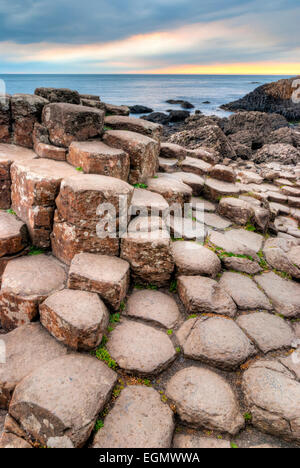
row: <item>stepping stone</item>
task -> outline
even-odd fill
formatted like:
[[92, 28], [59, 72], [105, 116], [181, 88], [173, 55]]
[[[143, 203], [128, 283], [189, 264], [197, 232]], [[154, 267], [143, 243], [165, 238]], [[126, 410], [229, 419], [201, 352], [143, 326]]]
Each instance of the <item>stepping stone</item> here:
[[54, 160], [59, 161], [65, 161], [66, 159], [67, 152], [65, 148], [61, 148], [56, 146], [39, 142], [34, 147], [34, 149], [37, 155], [41, 158], [45, 158]]
[[226, 268], [226, 269], [230, 270], [234, 270], [238, 272], [245, 273], [249, 275], [254, 275], [259, 273], [263, 271], [263, 268], [260, 267], [259, 264], [246, 258], [234, 257], [222, 257], [222, 262]]
[[280, 362], [295, 375], [298, 381], [300, 381], [300, 341], [296, 339], [295, 344], [298, 343], [298, 347], [293, 353], [286, 357], [279, 358]]
[[279, 271], [285, 272], [295, 278], [300, 279], [300, 260], [297, 264], [297, 252], [300, 252], [300, 248], [296, 246], [296, 242], [292, 240], [281, 238], [269, 238], [266, 242], [263, 250], [267, 263], [273, 268]]
[[0, 211], [0, 257], [17, 254], [19, 252], [24, 249], [28, 241], [28, 237], [26, 225], [16, 217], [12, 214]]
[[224, 289], [214, 280], [200, 276], [180, 276], [178, 279], [178, 294], [188, 313], [214, 313], [222, 315], [227, 315], [231, 317], [235, 316], [237, 309], [235, 304], [231, 298]]
[[148, 190], [159, 194], [161, 194], [171, 207], [174, 204], [178, 204], [184, 207], [184, 204], [190, 202], [193, 191], [189, 186], [178, 180], [168, 177], [166, 177], [154, 179], [155, 178], [148, 178], [147, 181]]
[[121, 149], [130, 155], [130, 173], [129, 180], [130, 184], [145, 183], [148, 177], [151, 177], [155, 175], [158, 165], [158, 159], [160, 148], [159, 143], [155, 140], [139, 133], [129, 131], [115, 130], [111, 130], [104, 133], [103, 139], [104, 143], [114, 148]]
[[199, 176], [208, 174], [212, 166], [208, 163], [200, 159], [193, 158], [189, 157], [188, 157], [182, 162], [181, 167], [184, 172], [192, 173], [197, 175]]
[[300, 198], [298, 197], [289, 196], [288, 199], [288, 205], [292, 207], [300, 208]]
[[192, 209], [195, 211], [204, 211], [208, 213], [214, 213], [216, 210], [216, 205], [205, 199], [197, 197], [192, 197], [191, 202]]
[[[204, 217], [204, 221], [207, 226], [213, 227], [213, 228], [222, 230], [226, 229], [232, 225], [231, 221], [225, 219], [218, 215], [214, 213], [206, 213], [205, 211]], [[197, 211], [195, 215], [195, 216], [197, 220]]]
[[196, 434], [175, 434], [173, 444], [173, 448], [182, 449], [231, 449], [230, 441], [226, 440], [215, 439], [210, 437], [202, 437]]
[[36, 255], [17, 258], [9, 262], [6, 267], [2, 279], [2, 284], [0, 294], [0, 315], [2, 327], [8, 330], [11, 330], [34, 320], [38, 313], [38, 304], [43, 301], [53, 292], [63, 289], [66, 278], [66, 274], [64, 269], [59, 262], [52, 257], [44, 255]]
[[171, 252], [171, 240], [168, 232], [164, 230], [158, 230], [150, 232], [129, 232], [123, 235], [121, 242], [121, 257], [129, 263], [131, 267], [131, 273], [133, 278], [137, 283], [146, 284], [152, 284], [160, 287], [168, 284], [174, 269], [174, 264]]
[[[207, 235], [207, 231], [204, 224], [201, 220], [203, 216], [199, 212], [198, 221], [190, 217], [172, 216], [167, 217], [166, 221], [166, 225], [172, 236], [172, 240], [185, 240], [189, 241], [193, 240], [199, 243], [203, 244], [205, 239]], [[185, 206], [185, 209], [189, 206]]]
[[176, 358], [176, 352], [170, 339], [167, 334], [152, 327], [141, 323], [128, 320], [123, 320], [114, 330], [109, 336], [109, 340], [107, 344], [107, 349], [111, 356], [117, 363], [121, 369], [131, 373], [137, 373], [141, 375], [152, 375], [157, 374], [168, 367]]
[[73, 349], [88, 350], [93, 349], [99, 345], [106, 330], [109, 322], [109, 314], [104, 304], [97, 294], [80, 291], [66, 289], [53, 294], [47, 298], [45, 302], [40, 305], [40, 319], [43, 326], [59, 341]]
[[231, 229], [233, 230], [227, 231], [223, 234], [218, 232], [212, 232], [210, 236], [210, 242], [216, 246], [222, 248], [225, 252], [234, 254], [239, 255], [244, 255], [252, 257], [254, 260], [259, 261], [259, 256], [258, 258], [257, 253], [261, 248], [263, 241], [263, 237], [258, 234], [241, 229], [242, 230]]
[[255, 277], [254, 279], [259, 286], [263, 289], [272, 302], [274, 308], [277, 313], [289, 318], [298, 317], [300, 316], [300, 286], [298, 282], [290, 281], [284, 279], [272, 272], [269, 272]]
[[292, 328], [289, 324], [280, 317], [265, 313], [260, 313], [259, 312], [246, 315], [242, 315], [237, 319], [237, 323], [258, 347], [261, 351], [265, 353], [283, 348], [290, 348], [295, 338]]
[[262, 184], [264, 179], [261, 176], [254, 172], [250, 171], [239, 171], [237, 174], [242, 184]]
[[219, 284], [232, 298], [237, 305], [239, 309], [244, 310], [252, 310], [256, 309], [271, 310], [273, 309], [272, 305], [264, 293], [260, 290], [252, 279], [244, 275], [237, 273], [225, 272], [222, 276]]
[[42, 124], [48, 129], [50, 142], [56, 146], [68, 148], [73, 141], [84, 141], [97, 136], [101, 134], [104, 122], [104, 111], [99, 109], [66, 103], [52, 103], [44, 107], [42, 117]]
[[189, 276], [196, 275], [210, 276], [214, 279], [221, 270], [221, 263], [217, 255], [210, 250], [194, 242], [180, 241], [182, 242], [173, 242], [171, 247], [173, 257], [176, 267], [177, 273], [181, 275], [185, 275]]
[[122, 116], [118, 115], [119, 116], [109, 116], [105, 117], [105, 125], [109, 127], [114, 130], [124, 130], [143, 134], [160, 142], [163, 127], [161, 125], [144, 120], [133, 117]]
[[167, 329], [173, 329], [176, 325], [180, 318], [180, 312], [175, 300], [170, 296], [158, 291], [142, 290], [133, 293], [128, 300], [126, 309], [123, 314], [129, 317], [143, 320], [163, 327]]
[[281, 190], [284, 195], [289, 196], [296, 197], [300, 197], [300, 189], [298, 188], [293, 187], [289, 186], [284, 186], [280, 188], [282, 189]]
[[32, 160], [15, 162], [11, 168], [12, 188], [12, 207], [17, 214], [27, 225], [28, 229], [33, 245], [42, 248], [48, 248], [50, 245], [50, 236], [52, 229], [55, 200], [58, 194], [61, 182], [63, 178], [73, 176], [78, 177], [82, 176], [73, 168], [65, 162], [54, 161], [47, 159], [34, 159]]
[[158, 158], [159, 166], [159, 170], [162, 172], [168, 173], [172, 173], [176, 172], [179, 168], [177, 159], [165, 159], [160, 157]]
[[69, 273], [68, 288], [98, 293], [104, 301], [115, 310], [119, 310], [121, 302], [125, 299], [129, 285], [129, 264], [120, 258], [86, 253], [82, 253], [75, 256], [72, 261]]
[[168, 211], [169, 206], [167, 202], [160, 194], [143, 189], [136, 188], [134, 190], [130, 208], [130, 214], [135, 215], [139, 214], [140, 216], [157, 215], [161, 215]]
[[143, 232], [150, 233], [159, 230], [166, 231], [166, 225], [164, 221], [161, 217], [157, 216], [145, 217], [147, 216], [137, 216], [130, 222], [127, 228], [128, 233], [134, 233]]
[[206, 150], [202, 148], [198, 148], [194, 149], [186, 148], [187, 154], [188, 157], [199, 159], [204, 161], [212, 165], [216, 164], [218, 159], [218, 155], [212, 150], [211, 152]]
[[277, 231], [289, 233], [288, 232], [291, 230], [296, 230], [298, 229], [298, 225], [297, 221], [289, 217], [279, 216], [274, 221], [274, 226]]
[[240, 429], [244, 427], [244, 419], [241, 415], [236, 396], [228, 383], [217, 374], [207, 369], [195, 367], [190, 367], [179, 371], [171, 378], [167, 385], [166, 392], [167, 397], [174, 402], [176, 406], [176, 410], [182, 422], [186, 423], [194, 428], [202, 428], [224, 432], [227, 432], [233, 435], [239, 432]]
[[288, 199], [288, 197], [278, 192], [267, 192], [267, 197], [270, 202], [280, 203], [286, 203]]
[[251, 220], [254, 213], [253, 208], [249, 203], [238, 198], [229, 197], [227, 198], [222, 198], [219, 203], [218, 210], [219, 214], [228, 218], [236, 224], [244, 225]]
[[74, 142], [70, 145], [68, 157], [68, 162], [75, 167], [81, 167], [86, 174], [98, 174], [117, 178], [126, 181], [128, 180], [130, 167], [130, 159], [127, 153], [120, 149], [112, 148], [100, 141], [79, 142]]
[[136, 448], [170, 448], [171, 446], [174, 428], [173, 414], [169, 406], [162, 402], [160, 396], [154, 389], [143, 386], [130, 386], [123, 390], [114, 407], [105, 419], [104, 427], [96, 434], [92, 448]]
[[177, 159], [178, 161], [182, 161], [186, 158], [187, 154], [187, 149], [179, 145], [166, 142], [162, 143], [161, 144], [160, 153], [160, 157], [164, 158]]
[[0, 364], [0, 408], [8, 408], [13, 392], [17, 384], [26, 376], [39, 367], [45, 365], [48, 361], [67, 354], [67, 349], [48, 334], [46, 330], [38, 323], [31, 323], [18, 328], [11, 332], [0, 337], [5, 346], [6, 362]]
[[243, 379], [243, 389], [247, 404], [252, 416], [252, 424], [260, 430], [285, 439], [300, 441], [299, 421], [300, 419], [300, 383], [296, 381], [294, 375], [290, 372], [280, 363], [276, 361], [261, 360], [254, 363], [245, 373]]
[[32, 150], [19, 146], [12, 145], [3, 143], [0, 143], [0, 209], [9, 209], [11, 204], [11, 183], [10, 168], [12, 164], [16, 161], [25, 160], [30, 160], [38, 157]]
[[1, 437], [0, 438], [0, 449], [24, 449], [33, 448], [30, 444], [23, 439], [11, 433], [3, 433]]
[[233, 169], [227, 166], [219, 164], [217, 164], [210, 169], [209, 173], [210, 177], [214, 178], [215, 179], [227, 182], [234, 183], [236, 179], [236, 177], [235, 173]]
[[61, 443], [62, 439], [75, 447], [82, 447], [89, 437], [93, 429], [97, 416], [103, 409], [117, 380], [117, 374], [110, 369], [102, 362], [90, 356], [77, 354], [72, 354], [55, 359], [42, 366], [23, 379], [16, 387], [9, 409], [10, 414], [29, 435], [43, 445], [54, 447]]
[[234, 184], [222, 181], [216, 179], [208, 178], [205, 183], [204, 192], [209, 200], [213, 201], [217, 201], [224, 196], [238, 196], [240, 193], [240, 189]]
[[251, 249], [256, 252], [259, 252], [262, 248], [264, 240], [264, 237], [260, 234], [242, 229], [233, 229], [225, 233], [225, 237], [229, 238], [233, 241], [235, 242], [239, 242], [243, 244], [250, 249]]
[[199, 360], [213, 366], [228, 370], [234, 370], [256, 352], [256, 349], [248, 338], [233, 320], [228, 320], [228, 318], [218, 317], [212, 317], [210, 318], [190, 319], [182, 326], [176, 334], [185, 357], [189, 359]]
[[48, 101], [42, 97], [28, 94], [14, 94], [11, 98], [11, 109], [12, 131], [13, 135], [12, 139], [14, 144], [29, 148], [33, 147], [33, 130], [36, 122], [40, 122], [43, 109], [46, 104], [48, 104]]
[[291, 208], [285, 205], [278, 203], [270, 202], [269, 205], [269, 209], [272, 215], [276, 217], [280, 215], [289, 215], [291, 210]]

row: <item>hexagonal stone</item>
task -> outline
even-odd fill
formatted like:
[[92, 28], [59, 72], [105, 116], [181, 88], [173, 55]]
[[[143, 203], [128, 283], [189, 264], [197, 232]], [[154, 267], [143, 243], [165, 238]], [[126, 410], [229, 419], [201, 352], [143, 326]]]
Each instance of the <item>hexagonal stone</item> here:
[[190, 276], [191, 275], [206, 275], [215, 278], [221, 269], [221, 263], [218, 257], [215, 253], [199, 244], [192, 242], [181, 241], [179, 242], [173, 242], [171, 246], [171, 250], [178, 274]]
[[169, 177], [176, 179], [192, 188], [194, 196], [201, 194], [203, 189], [204, 183], [204, 179], [200, 176], [192, 173], [182, 172], [174, 172], [176, 173], [168, 174]]
[[210, 175], [212, 178], [227, 182], [234, 183], [236, 179], [236, 176], [234, 170], [230, 167], [220, 164], [216, 164], [218, 165], [213, 166], [210, 171]]
[[179, 145], [170, 143], [168, 142], [163, 142], [162, 144], [161, 142], [160, 156], [164, 158], [178, 159], [176, 160], [181, 161], [182, 161], [186, 158], [187, 152], [186, 148], [183, 147]]
[[65, 161], [66, 159], [66, 154], [67, 152], [65, 148], [56, 147], [56, 146], [48, 144], [46, 144], [42, 142], [39, 142], [34, 145], [34, 149], [37, 154], [40, 158], [44, 158], [51, 159], [58, 161]]
[[173, 444], [173, 448], [182, 449], [231, 449], [230, 441], [226, 440], [215, 439], [210, 437], [203, 437], [199, 435], [195, 434], [175, 434]]
[[252, 424], [260, 430], [290, 440], [300, 441], [300, 383], [296, 381], [294, 375], [278, 361], [261, 360], [254, 363], [245, 373], [243, 379], [243, 389], [248, 407], [252, 415]]
[[72, 261], [69, 273], [68, 288], [81, 290], [98, 293], [104, 301], [117, 311], [120, 307], [120, 305], [126, 296], [129, 285], [129, 264], [120, 258], [86, 253], [82, 253], [75, 256]]
[[255, 348], [248, 338], [233, 320], [228, 320], [228, 318], [218, 317], [191, 319], [183, 325], [184, 329], [177, 332], [177, 336], [185, 356], [189, 358], [202, 361], [214, 366], [226, 369], [234, 369], [246, 361], [249, 357], [255, 353]]
[[210, 213], [212, 213], [216, 211], [216, 205], [213, 203], [209, 201], [199, 197], [192, 197], [191, 202], [191, 204], [193, 211], [204, 211]]
[[43, 124], [48, 130], [51, 143], [57, 146], [68, 148], [73, 141], [84, 141], [97, 136], [101, 134], [104, 122], [104, 111], [90, 107], [83, 106], [65, 103], [53, 103], [44, 107], [42, 117]]
[[235, 316], [237, 309], [235, 304], [231, 297], [227, 293], [217, 282], [211, 279], [200, 276], [180, 276], [178, 279], [178, 294], [186, 309], [190, 313], [214, 313], [231, 316], [231, 317]]
[[128, 372], [146, 375], [151, 375], [160, 373], [163, 369], [167, 368], [172, 361], [176, 358], [176, 352], [172, 343], [167, 334], [152, 327], [141, 323], [128, 320], [124, 320], [110, 335], [107, 345], [107, 349], [112, 357], [118, 364], [123, 369]]
[[130, 171], [129, 182], [132, 184], [145, 183], [148, 177], [151, 177], [155, 175], [158, 163], [159, 149], [159, 143], [155, 140], [139, 133], [129, 131], [117, 130], [111, 130], [104, 133], [103, 141], [109, 146], [123, 150], [130, 155]]
[[73, 349], [89, 350], [94, 348], [99, 345], [105, 332], [109, 322], [109, 314], [104, 304], [97, 294], [81, 291], [64, 289], [48, 297], [44, 303], [40, 305], [40, 319], [42, 324], [57, 340], [62, 342]]
[[131, 266], [131, 274], [135, 281], [144, 284], [153, 284], [159, 286], [165, 286], [169, 282], [172, 273], [174, 269], [174, 265], [170, 249], [170, 236], [167, 231], [158, 229], [151, 232], [129, 232], [122, 236], [121, 247], [121, 257], [129, 262]]
[[208, 178], [205, 184], [204, 191], [206, 195], [209, 200], [217, 201], [221, 198], [219, 197], [228, 196], [232, 196], [239, 195], [240, 191], [240, 189], [236, 185], [232, 183], [226, 182], [211, 178]]
[[276, 270], [285, 272], [295, 278], [300, 279], [300, 253], [299, 256], [299, 268], [297, 262], [297, 255], [294, 253], [300, 252], [300, 248], [297, 244], [297, 242], [291, 239], [277, 238], [271, 238], [266, 241], [264, 247], [263, 252], [265, 256], [267, 263]]
[[222, 257], [222, 262], [228, 270], [233, 270], [251, 275], [257, 274], [263, 271], [263, 269], [256, 262], [246, 258], [234, 257]]
[[66, 274], [64, 269], [58, 261], [52, 257], [44, 255], [37, 255], [18, 258], [11, 261], [6, 266], [2, 279], [2, 285], [0, 293], [0, 314], [2, 326], [9, 330], [25, 324], [35, 319], [38, 313], [38, 305], [49, 296], [53, 292], [64, 288], [66, 278]]
[[139, 119], [134, 117], [121, 116], [120, 115], [116, 116], [107, 116], [105, 119], [105, 125], [106, 125], [114, 130], [125, 130], [140, 133], [156, 140], [160, 141], [161, 136], [163, 127], [161, 125], [147, 121], [143, 119]]
[[77, 354], [73, 354], [52, 360], [29, 375], [16, 387], [9, 409], [10, 414], [31, 437], [44, 445], [55, 446], [63, 439], [76, 447], [82, 447], [90, 435], [95, 423], [97, 416], [103, 409], [117, 380], [117, 374], [110, 369], [102, 362], [90, 356]]
[[74, 142], [70, 145], [68, 157], [68, 162], [76, 167], [81, 167], [85, 173], [94, 174], [100, 174], [106, 176], [114, 177], [122, 180], [127, 181], [129, 176], [130, 164], [130, 160], [128, 155], [124, 150], [112, 148], [100, 141], [79, 142]]
[[241, 415], [236, 396], [228, 383], [217, 374], [207, 369], [195, 367], [190, 367], [177, 372], [170, 380], [167, 385], [166, 394], [175, 404], [178, 415], [183, 422], [197, 428], [203, 428], [236, 434], [244, 425], [244, 419]]
[[255, 277], [254, 279], [257, 283], [265, 292], [270, 299], [276, 312], [287, 317], [300, 317], [300, 286], [298, 282], [290, 281], [284, 279], [272, 272], [269, 272]]
[[5, 343], [6, 359], [6, 363], [0, 363], [0, 408], [7, 408], [9, 404], [12, 394], [17, 384], [26, 376], [40, 366], [42, 366], [51, 360], [64, 355], [67, 353], [67, 349], [48, 334], [46, 330], [38, 323], [33, 323], [22, 326], [0, 338]]
[[262, 351], [265, 353], [282, 348], [290, 348], [295, 338], [292, 328], [289, 323], [285, 321], [280, 317], [261, 312], [254, 313], [240, 316], [237, 320], [238, 325], [242, 328], [258, 347]]
[[135, 188], [131, 202], [130, 211], [130, 215], [135, 215], [139, 214], [142, 216], [147, 216], [153, 214], [153, 215], [162, 214], [168, 210], [169, 206], [166, 200], [159, 194], [148, 190]]
[[24, 249], [27, 244], [28, 236], [26, 225], [12, 214], [0, 211], [0, 257], [8, 255], [13, 255], [19, 252]]
[[288, 356], [279, 358], [280, 362], [295, 375], [298, 381], [300, 381], [300, 342], [299, 340], [295, 340], [293, 344], [298, 344], [298, 348], [292, 353]]
[[133, 293], [128, 300], [126, 309], [124, 315], [134, 318], [141, 319], [147, 322], [150, 322], [168, 329], [173, 329], [180, 318], [180, 312], [175, 300], [170, 296], [159, 291], [145, 290], [141, 290]]
[[43, 108], [49, 102], [45, 99], [38, 96], [27, 94], [14, 94], [11, 98], [11, 110], [13, 133], [13, 143], [26, 147], [31, 148], [33, 147], [33, 140], [32, 136], [34, 125], [35, 123], [40, 121]]
[[185, 203], [190, 202], [193, 191], [189, 186], [180, 181], [170, 177], [161, 177], [156, 179], [152, 178], [148, 178], [147, 181], [148, 190], [155, 192], [163, 196], [170, 206], [173, 204], [178, 204], [183, 207]]
[[250, 220], [254, 213], [254, 211], [251, 205], [245, 201], [238, 198], [230, 197], [220, 199], [218, 210], [221, 215], [227, 217], [232, 221], [237, 224], [244, 225]]
[[104, 427], [96, 434], [93, 445], [94, 448], [164, 448], [170, 448], [174, 429], [173, 413], [167, 404], [162, 403], [160, 396], [154, 389], [143, 386], [130, 386], [123, 390], [115, 405], [105, 420]]
[[[222, 230], [226, 229], [232, 225], [232, 222], [214, 213], [206, 213], [205, 211], [204, 216], [204, 221], [206, 225], [214, 228]], [[199, 212], [196, 212], [195, 217], [198, 218], [197, 213]]]
[[219, 284], [229, 294], [237, 305], [239, 309], [246, 310], [260, 309], [269, 310], [273, 309], [272, 305], [268, 299], [265, 295], [250, 278], [239, 273], [225, 272], [222, 277]]
[[11, 139], [11, 96], [7, 94], [2, 93], [1, 97], [0, 108], [0, 143], [10, 143]]
[[22, 449], [33, 448], [30, 444], [23, 439], [11, 433], [3, 433], [1, 437], [0, 438], [0, 448], [3, 449]]
[[[225, 252], [232, 253], [238, 255], [246, 255], [251, 257], [257, 261], [259, 260], [257, 253], [260, 249], [256, 250], [257, 245], [251, 242], [252, 241], [248, 242], [247, 235], [243, 236], [244, 232], [247, 233], [248, 231], [242, 229], [243, 233], [237, 234], [238, 230], [232, 229], [232, 230], [224, 232], [226, 233], [212, 232], [210, 235], [210, 242], [216, 246], [222, 248]], [[255, 234], [254, 232], [250, 234]]]

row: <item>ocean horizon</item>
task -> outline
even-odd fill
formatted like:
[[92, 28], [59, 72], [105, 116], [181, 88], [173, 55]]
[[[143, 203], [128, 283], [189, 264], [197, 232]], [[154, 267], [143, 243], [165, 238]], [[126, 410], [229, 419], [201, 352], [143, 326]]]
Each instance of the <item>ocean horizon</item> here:
[[181, 75], [111, 74], [0, 74], [0, 78], [5, 82], [7, 94], [24, 93], [33, 94], [36, 87], [71, 88], [83, 94], [92, 94], [99, 95], [102, 101], [118, 105], [134, 105], [138, 104], [147, 106], [156, 111], [165, 112], [169, 109], [177, 109], [181, 107], [165, 103], [170, 99], [180, 99], [189, 101], [199, 110], [207, 115], [217, 114], [215, 115], [223, 116], [231, 114], [219, 108], [221, 105], [235, 100], [254, 90], [258, 86], [292, 76], [290, 75]]

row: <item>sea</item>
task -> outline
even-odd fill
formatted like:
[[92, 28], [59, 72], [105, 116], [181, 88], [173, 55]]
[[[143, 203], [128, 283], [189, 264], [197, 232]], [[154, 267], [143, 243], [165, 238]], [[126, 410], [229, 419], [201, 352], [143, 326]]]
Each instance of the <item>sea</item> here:
[[207, 115], [227, 116], [229, 113], [219, 108], [221, 105], [238, 99], [263, 84], [279, 80], [290, 76], [258, 75], [140, 75], [111, 75], [71, 74], [67, 75], [61, 74], [0, 74], [0, 79], [4, 81], [7, 93], [11, 94], [20, 93], [27, 93], [32, 94], [37, 87], [71, 88], [78, 91], [82, 94], [94, 94], [100, 96], [102, 101], [118, 105], [127, 105], [131, 106], [137, 104], [148, 106], [157, 112], [164, 112], [170, 109], [179, 109], [179, 105], [171, 105], [165, 102], [170, 99], [180, 99], [190, 101], [198, 110]]

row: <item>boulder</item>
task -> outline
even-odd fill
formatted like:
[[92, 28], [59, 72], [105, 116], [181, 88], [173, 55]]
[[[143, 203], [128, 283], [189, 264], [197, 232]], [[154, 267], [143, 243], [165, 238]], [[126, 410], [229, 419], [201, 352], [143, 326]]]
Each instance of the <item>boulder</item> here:
[[278, 437], [299, 442], [300, 438], [300, 383], [296, 381], [294, 375], [285, 367], [280, 363], [276, 361], [266, 360], [261, 360], [254, 363], [245, 373], [243, 379], [243, 389], [246, 401], [252, 416], [252, 424], [261, 431], [269, 433]]
[[185, 121], [190, 115], [190, 112], [182, 110], [171, 110], [169, 113], [169, 122], [173, 123]]
[[27, 244], [28, 240], [28, 235], [26, 225], [15, 216], [12, 214], [0, 211], [0, 257], [2, 257], [16, 254], [23, 250]]
[[185, 357], [189, 359], [199, 360], [210, 365], [218, 367], [222, 369], [233, 370], [239, 366], [257, 352], [252, 343], [234, 321], [224, 317], [205, 317], [197, 319], [191, 319], [182, 326], [185, 330], [180, 329], [176, 334]]
[[72, 104], [60, 103], [53, 103], [44, 107], [42, 116], [43, 124], [48, 130], [51, 143], [56, 146], [68, 148], [73, 141], [84, 141], [97, 136], [101, 134], [104, 123], [104, 111], [97, 109]]
[[119, 258], [86, 253], [76, 254], [72, 261], [69, 273], [68, 288], [98, 293], [105, 302], [115, 310], [119, 310], [121, 303], [125, 298], [129, 287], [129, 263]]
[[127, 372], [142, 375], [154, 375], [158, 374], [169, 366], [176, 358], [176, 352], [172, 343], [165, 331], [160, 331], [153, 327], [137, 322], [129, 320], [124, 320], [111, 332], [107, 345], [107, 349], [111, 356], [117, 363], [119, 367]]
[[225, 266], [227, 270], [232, 270], [250, 275], [254, 275], [259, 273], [263, 271], [263, 270], [259, 265], [258, 263], [247, 258], [243, 258], [232, 256], [233, 257], [228, 257], [224, 256], [223, 258], [222, 256], [222, 262]]
[[24, 379], [17, 386], [12, 399], [9, 410], [10, 414], [31, 437], [43, 445], [54, 447], [60, 445], [62, 441], [72, 447], [82, 447], [89, 437], [93, 429], [97, 416], [103, 409], [109, 398], [118, 376], [103, 363], [92, 357], [86, 355], [72, 354], [52, 360], [33, 372]]
[[170, 99], [166, 101], [166, 103], [174, 105], [179, 105], [184, 109], [191, 109], [195, 108], [195, 106], [189, 102], [184, 100], [176, 99]]
[[130, 112], [132, 114], [143, 114], [152, 113], [153, 111], [154, 110], [146, 106], [140, 105], [132, 105], [134, 106], [129, 106]]
[[133, 117], [117, 116], [109, 116], [105, 118], [105, 125], [109, 127], [114, 130], [122, 130], [140, 133], [149, 137], [155, 140], [160, 141], [161, 136], [162, 132], [162, 126], [142, 119], [138, 119]]
[[62, 103], [75, 104], [80, 105], [80, 96], [78, 92], [69, 89], [61, 88], [50, 88], [42, 87], [36, 89], [34, 93], [36, 95], [46, 99], [51, 103]]
[[167, 114], [160, 112], [153, 112], [146, 116], [144, 116], [141, 118], [147, 121], [162, 125], [168, 125], [169, 123], [169, 117]]
[[283, 164], [289, 165], [290, 164], [297, 164], [300, 160], [300, 151], [292, 146], [287, 144], [267, 144], [262, 147], [255, 155], [253, 159], [255, 163], [259, 164], [271, 161], [277, 161]]
[[117, 449], [132, 448], [139, 449], [153, 448], [157, 449], [170, 448], [174, 429], [173, 413], [169, 407], [161, 401], [160, 396], [154, 389], [143, 386], [130, 386], [123, 390], [114, 407], [105, 420], [104, 428], [97, 433], [94, 439], [93, 448], [102, 449], [114, 448]]
[[0, 143], [10, 143], [11, 139], [11, 107], [10, 109], [11, 97], [8, 95], [3, 96], [2, 94], [0, 101]]
[[86, 174], [98, 174], [106, 176], [113, 177], [126, 181], [128, 180], [130, 167], [130, 159], [128, 154], [124, 150], [112, 148], [99, 141], [80, 142], [73, 142], [70, 146], [67, 161], [75, 167], [81, 167]]
[[33, 140], [32, 136], [35, 123], [41, 121], [42, 112], [44, 107], [48, 102], [47, 100], [41, 97], [27, 94], [14, 94], [11, 99], [12, 126], [13, 132], [13, 142], [14, 144], [30, 148], [33, 148]]
[[176, 406], [176, 410], [181, 421], [195, 428], [202, 428], [224, 432], [227, 432], [233, 435], [239, 432], [240, 429], [244, 427], [244, 419], [241, 415], [236, 396], [228, 383], [221, 377], [217, 374], [207, 369], [195, 367], [190, 367], [179, 371], [170, 379], [167, 385], [166, 392], [167, 397], [171, 399]]
[[297, 264], [297, 257], [295, 257], [295, 253], [299, 251], [299, 247], [297, 247], [297, 243], [292, 240], [281, 238], [269, 238], [265, 243], [264, 247], [263, 252], [265, 256], [266, 260], [271, 267], [275, 269], [286, 273], [297, 279], [300, 279], [300, 265]]
[[248, 223], [251, 219], [254, 213], [252, 206], [247, 202], [238, 198], [231, 197], [227, 197], [221, 199], [219, 203], [218, 210], [221, 215], [227, 217], [236, 224], [244, 225]]
[[66, 278], [65, 270], [58, 261], [49, 256], [43, 255], [36, 255], [34, 256], [21, 257], [8, 262], [2, 277], [2, 284], [0, 294], [0, 315], [2, 327], [8, 330], [11, 330], [34, 320], [38, 313], [38, 307], [39, 303], [46, 299], [49, 295], [55, 291], [63, 289]]
[[130, 296], [127, 302], [127, 306], [123, 314], [134, 319], [140, 319], [146, 322], [152, 323], [167, 329], [173, 329], [176, 325], [180, 318], [180, 312], [175, 300], [171, 296], [158, 291], [148, 290], [144, 290], [136, 291]]
[[155, 215], [161, 215], [168, 211], [169, 206], [166, 200], [160, 194], [143, 189], [135, 188], [134, 190], [130, 208], [130, 214], [135, 215], [139, 214], [141, 216]]
[[128, 106], [122, 105], [120, 106], [107, 103], [104, 103], [106, 114], [106, 116], [110, 116], [114, 115], [119, 116], [129, 116], [130, 112], [130, 110]]
[[58, 340], [74, 350], [90, 350], [95, 348], [101, 343], [103, 335], [109, 323], [109, 315], [105, 306], [97, 294], [87, 292], [65, 289], [49, 296], [39, 307], [41, 323], [49, 332], [53, 336]]
[[195, 313], [214, 313], [222, 315], [227, 315], [231, 317], [235, 316], [237, 309], [236, 305], [224, 289], [215, 280], [200, 276], [179, 276], [178, 281], [178, 294], [188, 313], [194, 314]]
[[192, 276], [193, 275], [216, 277], [221, 270], [221, 263], [217, 255], [210, 250], [194, 242], [180, 241], [182, 242], [173, 242], [171, 248], [172, 255], [175, 263], [177, 273], [180, 275]]
[[128, 153], [130, 158], [130, 171], [129, 182], [132, 184], [145, 183], [148, 177], [151, 177], [155, 175], [158, 164], [159, 148], [159, 143], [155, 140], [139, 133], [121, 130], [112, 130], [105, 132], [103, 140], [107, 145], [119, 149], [121, 149]]
[[44, 365], [49, 361], [64, 355], [67, 353], [67, 349], [48, 334], [46, 330], [38, 323], [31, 323], [20, 327], [2, 336], [1, 340], [4, 342], [6, 353], [6, 363], [0, 363], [0, 408], [8, 408], [13, 392], [17, 384], [26, 376], [39, 367]]

